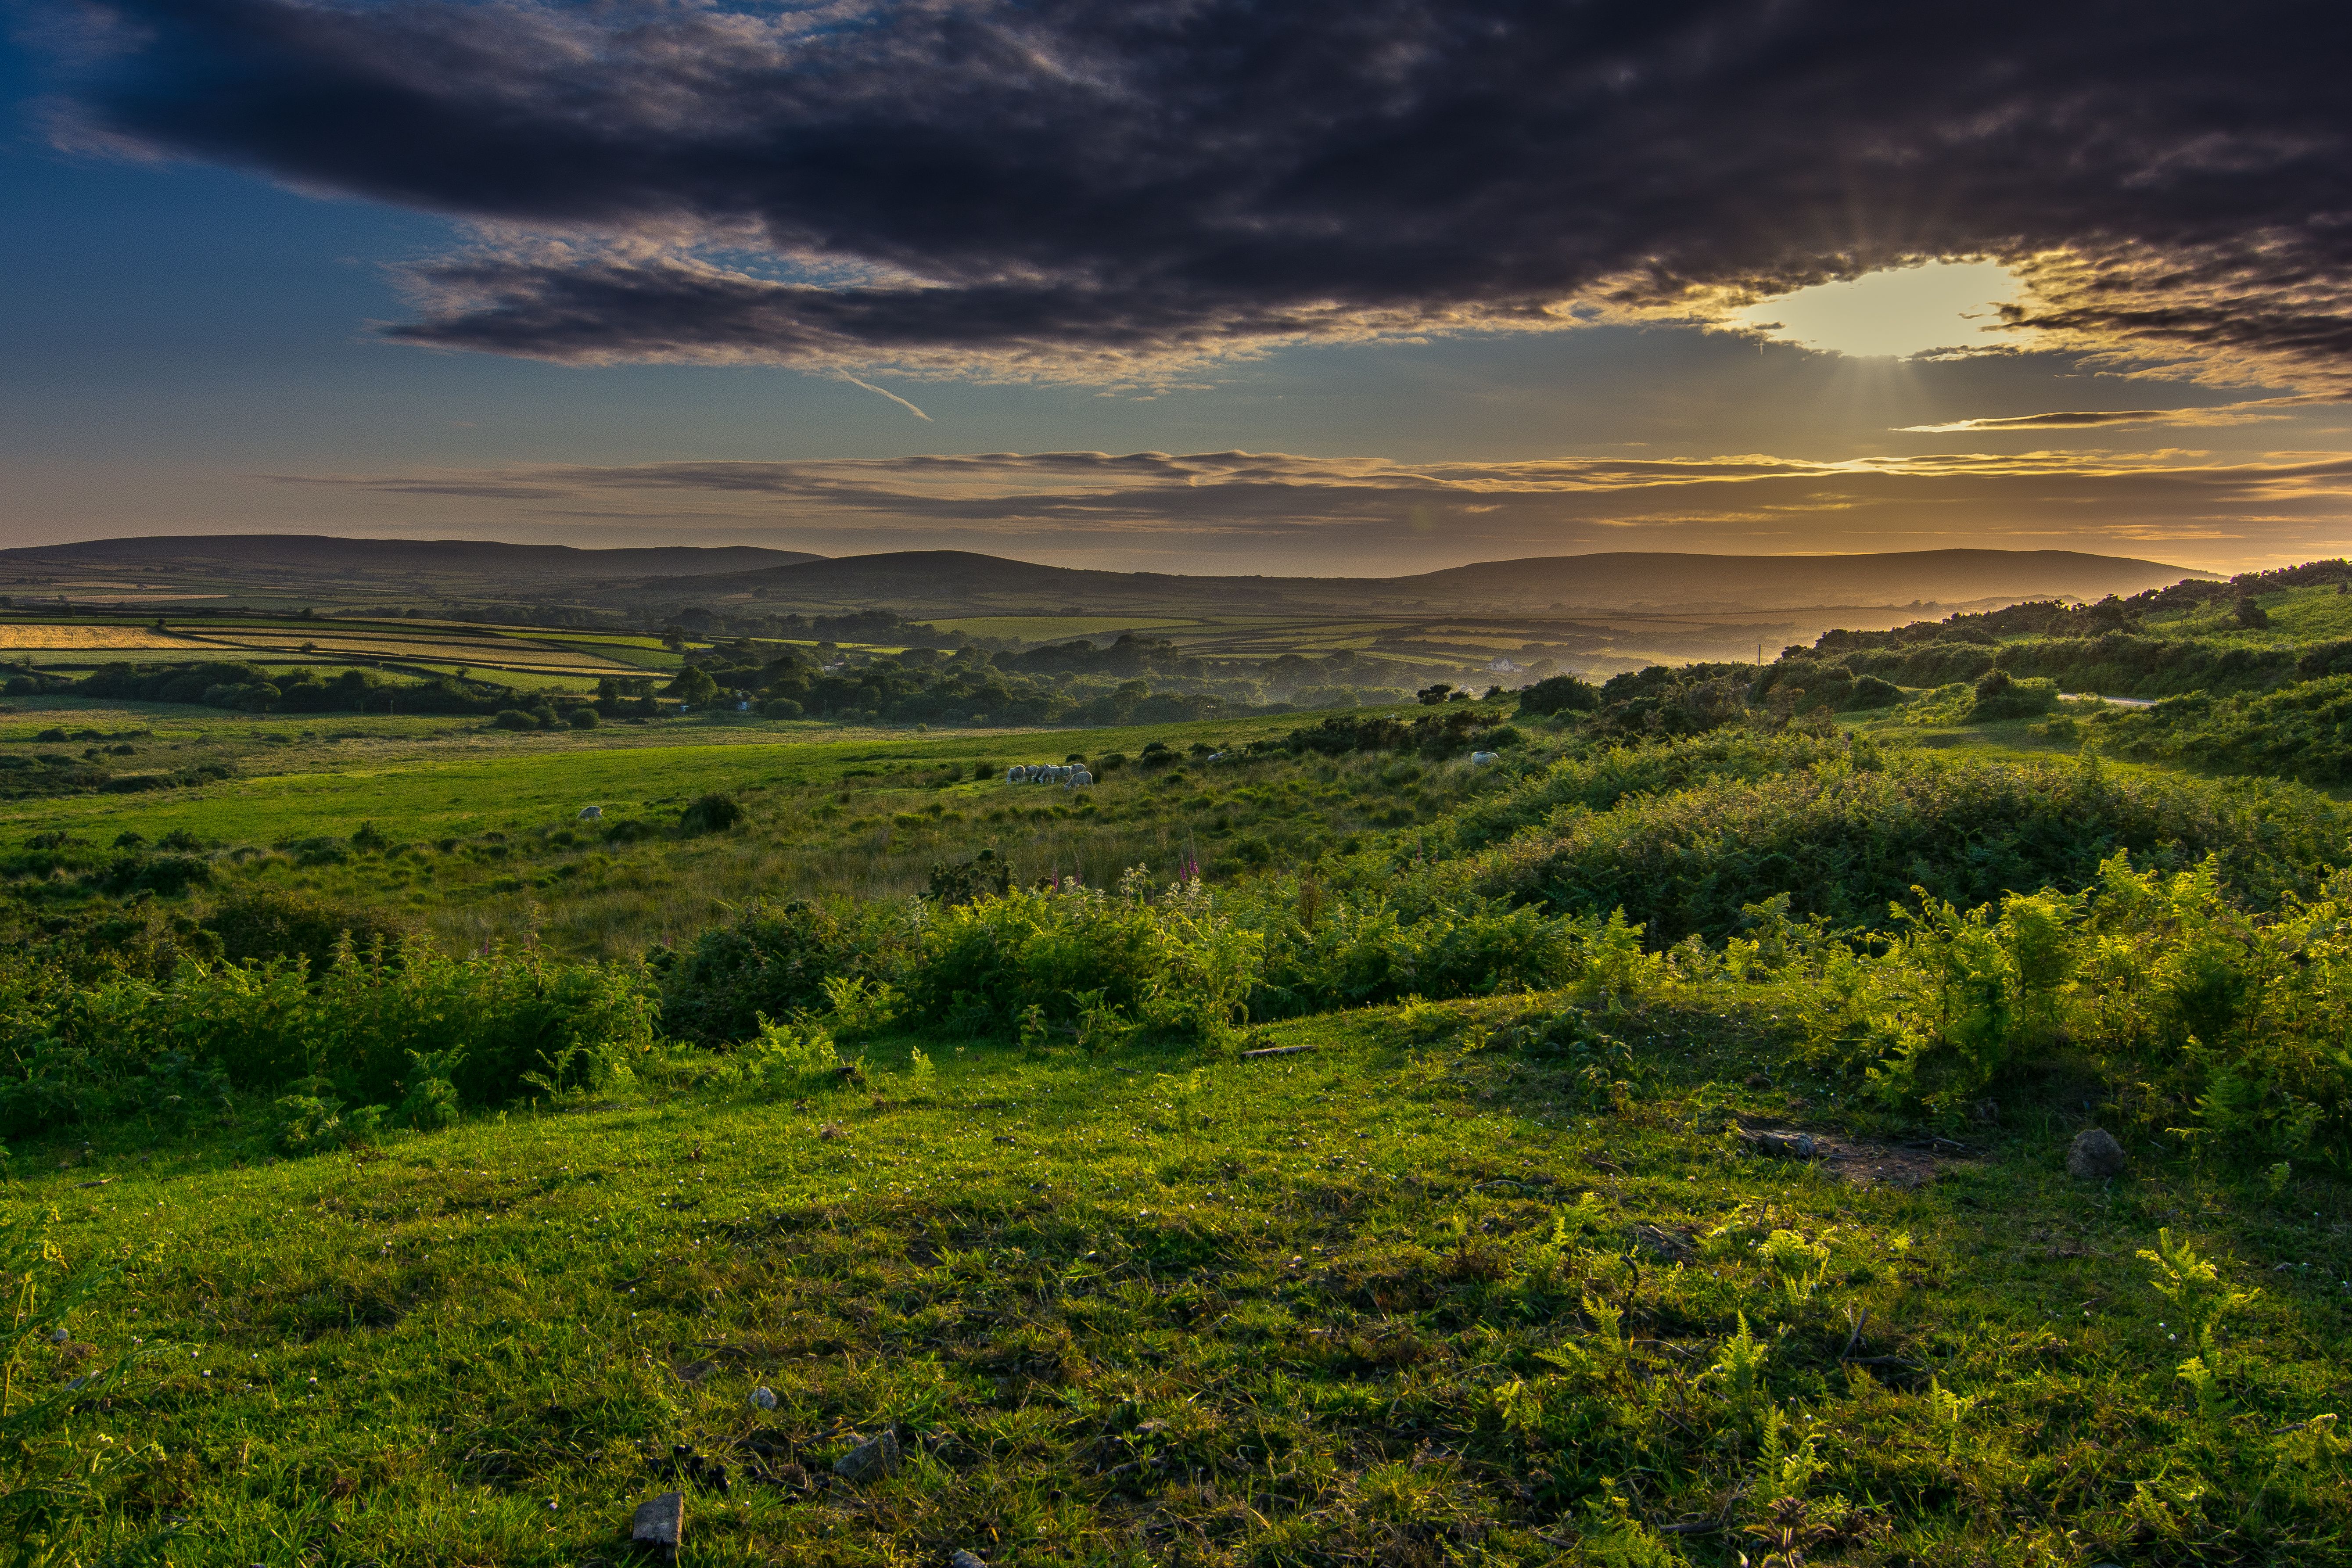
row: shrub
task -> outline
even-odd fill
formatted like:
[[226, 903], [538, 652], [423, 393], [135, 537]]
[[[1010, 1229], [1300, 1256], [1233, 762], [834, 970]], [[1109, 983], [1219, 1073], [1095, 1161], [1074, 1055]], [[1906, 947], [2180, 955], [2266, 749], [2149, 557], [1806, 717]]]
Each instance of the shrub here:
[[1972, 721], [1985, 721], [2042, 715], [2054, 707], [2059, 694], [2054, 681], [2034, 679], [2016, 679], [2001, 669], [1993, 669], [1975, 682], [1973, 699], [1968, 717]]
[[588, 730], [599, 727], [603, 721], [601, 716], [593, 707], [582, 706], [572, 709], [565, 721], [574, 730]]
[[746, 816], [745, 809], [733, 795], [722, 791], [702, 795], [681, 810], [680, 827], [686, 834], [696, 835], [721, 832], [735, 826]]
[[1149, 900], [1139, 867], [1114, 894], [1069, 883], [1052, 890], [1019, 889], [942, 911], [925, 930], [919, 961], [909, 968], [905, 985], [910, 1014], [929, 1021], [1013, 1032], [1025, 1013], [1072, 1028], [1092, 1019], [1097, 1037], [1109, 1018], [1157, 1037], [1201, 1039], [1220, 1037], [1237, 1018], [1257, 975], [1262, 938], [1221, 912], [1199, 885], [1172, 888], [1157, 902]]
[[0, 1046], [22, 1069], [0, 1084], [0, 1130], [29, 1131], [149, 1104], [155, 1075], [177, 1063], [208, 1063], [236, 1088], [267, 1094], [291, 1090], [332, 1110], [329, 1101], [384, 1104], [403, 1095], [484, 1105], [563, 1085], [618, 1082], [654, 1039], [655, 994], [637, 966], [553, 963], [534, 953], [445, 957], [414, 938], [389, 962], [368, 962], [345, 948], [315, 984], [299, 959], [244, 967], [184, 963], [163, 983], [125, 975], [77, 983], [16, 961], [0, 969]]
[[[1780, 748], [1727, 749], [1732, 769], [1660, 795], [1620, 796], [1613, 808], [1570, 814], [1495, 847], [1454, 871], [1480, 892], [1597, 915], [1621, 906], [1664, 942], [1696, 932], [1718, 939], [1738, 933], [1743, 907], [1788, 892], [1798, 915], [1875, 926], [1918, 885], [1930, 896], [1965, 907], [1991, 903], [2008, 890], [2084, 883], [2118, 849], [2153, 855], [2172, 868], [2213, 853], [2242, 888], [2266, 904], [2310, 889], [2352, 820], [2325, 798], [2290, 785], [2218, 787], [2174, 778], [2125, 776], [2095, 763], [2006, 763], [1821, 740], [1819, 761], [1781, 773], [1743, 778], [1744, 767]], [[1615, 754], [1614, 778], [1591, 780], [1587, 797], [1670, 773], [1678, 747]]]
[[1590, 712], [1601, 707], [1599, 689], [1578, 676], [1562, 674], [1547, 678], [1521, 689], [1518, 695], [1518, 713], [1528, 716], [1547, 716], [1565, 712]]
[[498, 712], [491, 721], [492, 727], [511, 731], [530, 731], [539, 729], [539, 722], [530, 713], [516, 709], [507, 709]]
[[879, 910], [863, 908], [846, 918], [815, 903], [797, 900], [780, 905], [757, 905], [741, 912], [731, 923], [706, 930], [682, 949], [653, 955], [661, 994], [663, 1024], [667, 1033], [708, 1046], [720, 1046], [751, 1037], [762, 1015], [784, 1018], [822, 1006], [827, 979], [888, 977], [896, 969], [908, 936]]
[[201, 923], [218, 939], [222, 959], [232, 964], [261, 963], [275, 960], [301, 960], [311, 975], [322, 974], [334, 964], [344, 946], [362, 955], [375, 951], [395, 955], [413, 931], [395, 916], [375, 907], [362, 909], [339, 904], [312, 892], [266, 888], [240, 890], [215, 904]]
[[1894, 683], [1875, 676], [1864, 676], [1854, 682], [1843, 704], [1849, 710], [1862, 710], [1890, 707], [1903, 700], [1903, 690]]
[[799, 700], [787, 698], [772, 698], [761, 703], [760, 710], [763, 717], [782, 720], [794, 720], [802, 718], [806, 710]]

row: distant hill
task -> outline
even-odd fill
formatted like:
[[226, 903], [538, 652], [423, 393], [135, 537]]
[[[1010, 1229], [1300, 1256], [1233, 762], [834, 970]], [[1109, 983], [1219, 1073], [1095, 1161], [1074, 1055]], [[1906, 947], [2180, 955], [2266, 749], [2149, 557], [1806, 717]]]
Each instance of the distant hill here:
[[1657, 552], [1604, 552], [1481, 563], [1400, 577], [1195, 575], [1066, 568], [962, 551], [898, 552], [836, 558], [751, 546], [591, 549], [462, 540], [410, 541], [292, 534], [121, 538], [0, 550], [0, 593], [25, 580], [58, 584], [56, 593], [120, 598], [171, 589], [174, 597], [368, 605], [502, 599], [653, 615], [697, 605], [773, 613], [887, 608], [917, 617], [977, 614], [1187, 615], [1234, 612], [1518, 616], [1601, 610], [1772, 611], [2127, 595], [2190, 574], [2166, 563], [2070, 552], [1943, 551], [1843, 555], [1743, 556]]
[[963, 552], [906, 552], [818, 560], [751, 571], [653, 580], [607, 590], [602, 597], [648, 603], [717, 602], [754, 595], [779, 610], [891, 607], [908, 614], [1082, 608], [1089, 613], [1246, 607], [1532, 611], [1634, 606], [1706, 609], [1966, 603], [1993, 598], [2098, 597], [2168, 584], [2192, 574], [2161, 563], [2075, 552], [1951, 550], [1836, 556], [1738, 556], [1645, 552], [1610, 552], [1486, 563], [1394, 578], [1197, 576], [1061, 568]]
[[1993, 598], [2091, 597], [2132, 594], [2193, 575], [2183, 568], [2150, 561], [2067, 551], [1951, 550], [1839, 555], [1745, 556], [1652, 552], [1613, 552], [1481, 563], [1386, 582], [1388, 591], [1449, 598], [1502, 597], [1520, 605], [1535, 599], [1572, 608], [1622, 607], [1644, 603], [1680, 607], [1734, 605], [1760, 609], [1866, 604], [1903, 604], [1917, 598], [1949, 604]]
[[1279, 607], [1360, 595], [1366, 584], [1359, 579], [1213, 577], [1055, 567], [967, 552], [921, 551], [825, 559], [745, 573], [656, 579], [606, 593], [613, 600], [692, 602], [755, 593], [782, 609], [884, 606], [943, 614], [963, 609], [1061, 608], [1119, 611], [1199, 603], [1204, 594]]
[[289, 572], [331, 580], [345, 578], [477, 576], [501, 582], [599, 581], [692, 574], [736, 573], [824, 559], [810, 553], [748, 546], [589, 549], [460, 540], [428, 541], [362, 539], [289, 533], [121, 538], [0, 550], [0, 574], [83, 570], [158, 576], [210, 572], [237, 577]]

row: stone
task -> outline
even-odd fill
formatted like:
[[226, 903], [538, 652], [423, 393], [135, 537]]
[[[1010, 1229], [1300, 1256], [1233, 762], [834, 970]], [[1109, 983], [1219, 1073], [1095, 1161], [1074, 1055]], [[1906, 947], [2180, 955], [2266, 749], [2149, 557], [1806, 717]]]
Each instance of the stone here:
[[682, 1492], [671, 1491], [649, 1500], [635, 1510], [632, 1539], [637, 1544], [654, 1547], [674, 1555], [681, 1543], [684, 1520], [684, 1497]]
[[2127, 1163], [2124, 1151], [2116, 1141], [2104, 1130], [2092, 1128], [2077, 1135], [2067, 1152], [2066, 1169], [2070, 1175], [2081, 1180], [2103, 1180], [2123, 1174]]
[[989, 1568], [985, 1561], [977, 1554], [968, 1550], [957, 1550], [950, 1559], [950, 1568]]
[[893, 1473], [901, 1463], [902, 1452], [894, 1430], [887, 1430], [877, 1437], [857, 1443], [836, 1461], [834, 1468], [836, 1474], [854, 1483], [880, 1479]]
[[779, 1398], [772, 1390], [765, 1386], [760, 1386], [754, 1390], [750, 1398], [750, 1402], [754, 1407], [767, 1411], [772, 1411], [779, 1407]]

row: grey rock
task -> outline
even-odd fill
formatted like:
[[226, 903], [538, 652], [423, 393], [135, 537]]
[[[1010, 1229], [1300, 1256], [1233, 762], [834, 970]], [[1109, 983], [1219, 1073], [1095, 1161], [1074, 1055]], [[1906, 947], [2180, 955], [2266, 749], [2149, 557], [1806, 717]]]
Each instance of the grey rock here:
[[635, 1510], [632, 1539], [635, 1543], [662, 1549], [674, 1554], [681, 1543], [684, 1520], [684, 1498], [682, 1492], [671, 1491], [654, 1498], [640, 1505]]
[[975, 1553], [968, 1550], [957, 1550], [950, 1559], [950, 1568], [989, 1568], [984, 1560]]
[[776, 1410], [780, 1400], [773, 1391], [764, 1385], [755, 1389], [750, 1397], [750, 1404], [760, 1409], [769, 1411]]
[[1810, 1161], [1828, 1152], [1813, 1135], [1741, 1128], [1737, 1131], [1738, 1138], [1757, 1152], [1769, 1156]]
[[2124, 1151], [2116, 1141], [2104, 1130], [2092, 1128], [2077, 1135], [2066, 1153], [2066, 1170], [2071, 1176], [2084, 1180], [2098, 1180], [2115, 1177], [2124, 1173], [2127, 1163]]
[[902, 1462], [902, 1454], [895, 1431], [886, 1430], [878, 1437], [859, 1442], [835, 1462], [834, 1468], [836, 1474], [854, 1483], [880, 1479], [893, 1473]]

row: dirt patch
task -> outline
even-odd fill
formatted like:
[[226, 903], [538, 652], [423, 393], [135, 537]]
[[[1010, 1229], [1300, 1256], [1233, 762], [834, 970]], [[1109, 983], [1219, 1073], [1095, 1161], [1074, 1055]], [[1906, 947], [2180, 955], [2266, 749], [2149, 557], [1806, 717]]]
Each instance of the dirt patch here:
[[1978, 1157], [1979, 1151], [1950, 1140], [1930, 1139], [1902, 1144], [1888, 1144], [1796, 1129], [1742, 1126], [1736, 1131], [1743, 1145], [1760, 1155], [1821, 1164], [1832, 1174], [1859, 1188], [1883, 1184], [1909, 1188], [1922, 1186], [1934, 1180], [1943, 1167]]

